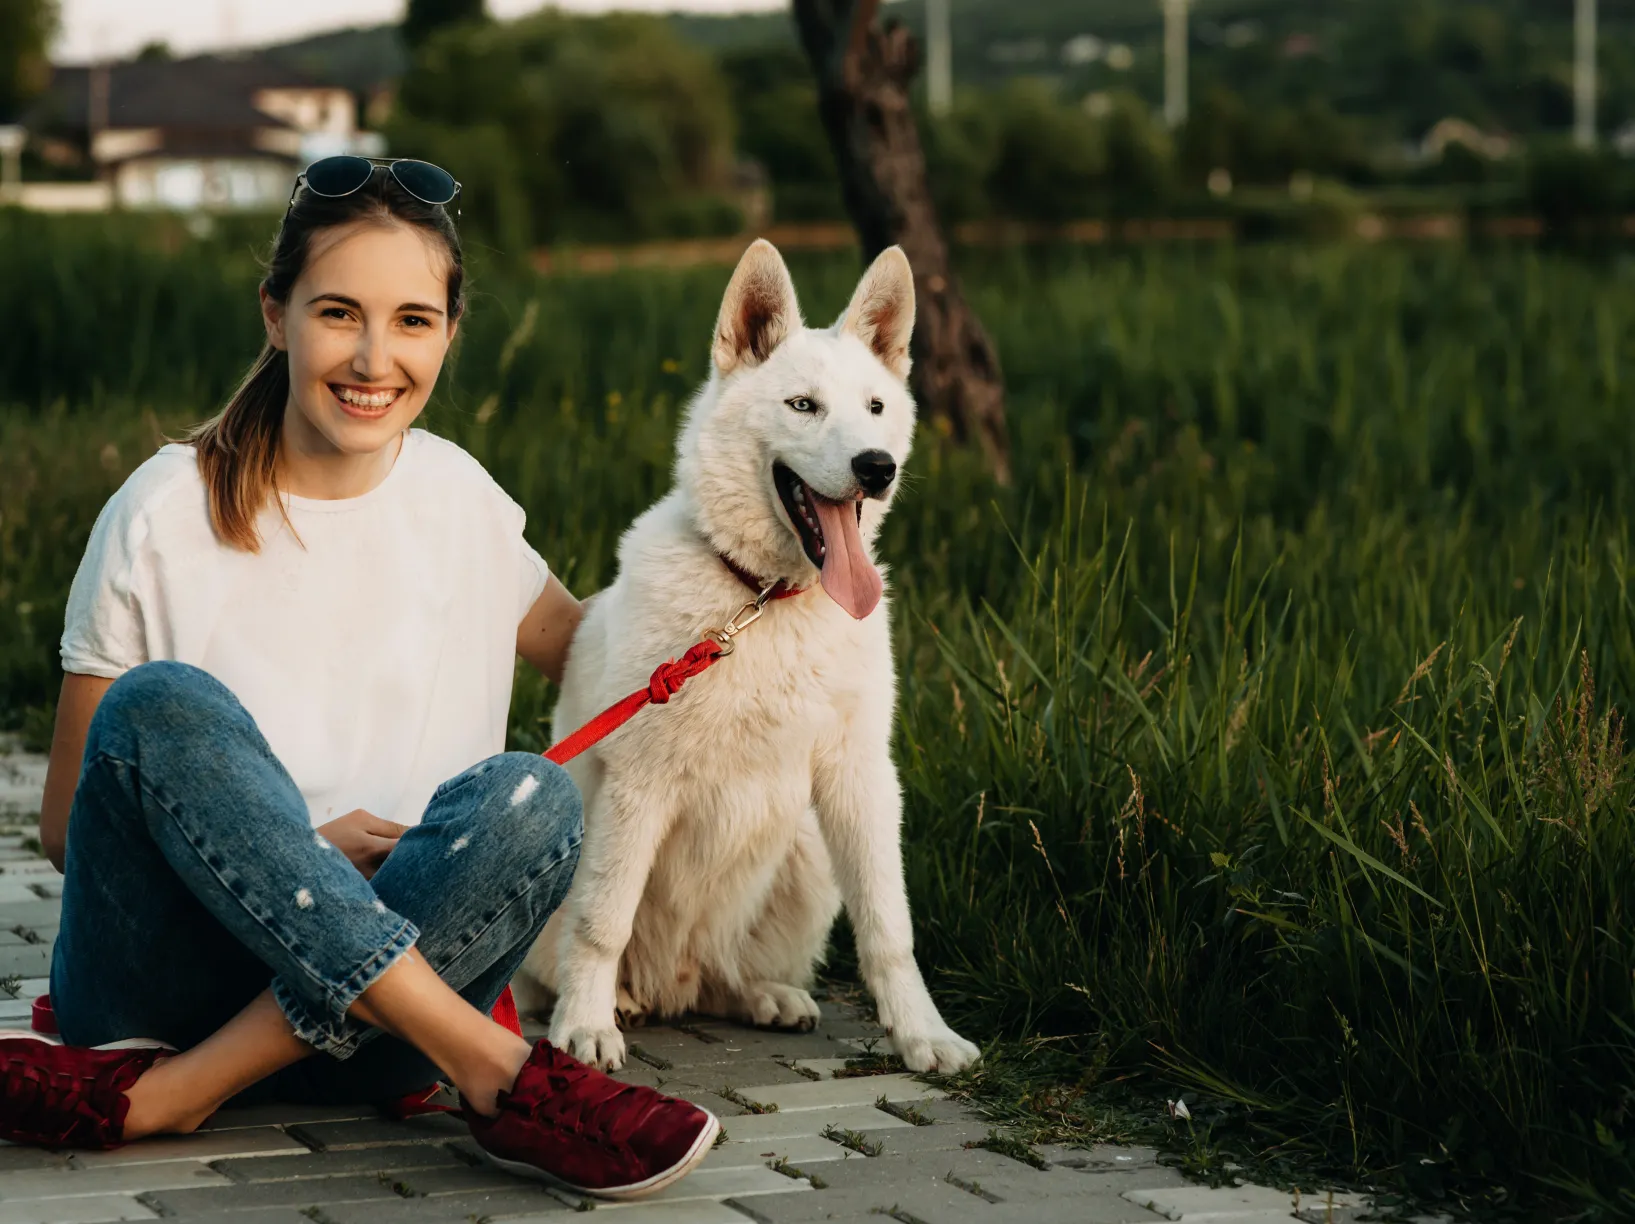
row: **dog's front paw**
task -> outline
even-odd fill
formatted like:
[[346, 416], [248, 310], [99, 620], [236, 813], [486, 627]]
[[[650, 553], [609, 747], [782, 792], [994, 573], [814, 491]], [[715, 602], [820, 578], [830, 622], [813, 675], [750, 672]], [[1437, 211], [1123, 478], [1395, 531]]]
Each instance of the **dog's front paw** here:
[[625, 1041], [617, 1028], [610, 1026], [603, 1028], [595, 1027], [557, 1026], [553, 1025], [548, 1036], [550, 1043], [559, 1050], [588, 1065], [607, 1071], [619, 1070], [626, 1060]]
[[892, 1045], [908, 1069], [915, 1072], [935, 1071], [945, 1074], [957, 1073], [980, 1058], [979, 1048], [945, 1026], [938, 1030], [916, 1033], [895, 1032], [891, 1037]]

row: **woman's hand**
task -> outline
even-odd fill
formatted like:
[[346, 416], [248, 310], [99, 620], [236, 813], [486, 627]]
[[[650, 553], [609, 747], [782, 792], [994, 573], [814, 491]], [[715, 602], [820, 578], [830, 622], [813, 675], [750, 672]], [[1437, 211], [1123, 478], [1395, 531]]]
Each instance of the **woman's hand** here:
[[316, 830], [348, 859], [366, 879], [372, 878], [408, 827], [378, 817], [362, 809], [356, 809], [320, 827]]

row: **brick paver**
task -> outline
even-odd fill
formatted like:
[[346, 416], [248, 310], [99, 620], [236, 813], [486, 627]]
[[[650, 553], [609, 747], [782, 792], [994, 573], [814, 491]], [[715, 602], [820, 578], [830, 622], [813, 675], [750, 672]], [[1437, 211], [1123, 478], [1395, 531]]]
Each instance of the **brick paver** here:
[[[1356, 1197], [1295, 1197], [1260, 1187], [1215, 1190], [1191, 1185], [1144, 1148], [1039, 1149], [1045, 1169], [964, 1145], [987, 1136], [990, 1125], [928, 1084], [902, 1074], [834, 1078], [858, 1052], [881, 1038], [880, 1030], [832, 1001], [817, 1033], [777, 1035], [708, 1020], [632, 1032], [630, 1064], [620, 1076], [698, 1102], [721, 1116], [726, 1138], [690, 1178], [639, 1204], [597, 1204], [626, 1224], [767, 1224], [894, 1219], [909, 1224], [1139, 1224], [1166, 1219], [1199, 1224], [1264, 1224], [1356, 1218]], [[55, 1154], [0, 1145], [0, 1224], [98, 1224], [102, 1221], [168, 1219], [229, 1224], [411, 1224], [439, 1221], [562, 1221], [571, 1210], [589, 1208], [577, 1198], [485, 1167], [461, 1124], [445, 1115], [393, 1122], [366, 1108], [260, 1107], [219, 1113], [197, 1135], [147, 1140], [110, 1153]], [[27, 1027], [32, 995], [43, 991], [60, 907], [59, 878], [32, 849], [45, 762], [0, 744], [0, 1027]], [[888, 1113], [880, 1103], [917, 1106]]]

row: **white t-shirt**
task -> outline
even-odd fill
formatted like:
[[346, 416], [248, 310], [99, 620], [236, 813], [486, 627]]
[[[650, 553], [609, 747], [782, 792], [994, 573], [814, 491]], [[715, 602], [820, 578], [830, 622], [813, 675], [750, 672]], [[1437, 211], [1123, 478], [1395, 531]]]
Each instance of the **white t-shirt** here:
[[167, 444], [132, 474], [101, 511], [71, 589], [60, 653], [64, 671], [112, 678], [148, 660], [177, 660], [197, 666], [221, 680], [240, 700], [299, 787], [314, 827], [359, 808], [406, 825], [417, 824], [435, 786], [504, 748], [519, 623], [544, 589], [549, 568], [523, 538], [524, 513], [473, 458], [454, 443], [411, 429], [387, 477], [360, 497], [336, 500], [283, 496], [299, 542], [272, 503], [262, 512], [259, 554], [228, 548], [211, 531], [206, 490], [191, 445]]

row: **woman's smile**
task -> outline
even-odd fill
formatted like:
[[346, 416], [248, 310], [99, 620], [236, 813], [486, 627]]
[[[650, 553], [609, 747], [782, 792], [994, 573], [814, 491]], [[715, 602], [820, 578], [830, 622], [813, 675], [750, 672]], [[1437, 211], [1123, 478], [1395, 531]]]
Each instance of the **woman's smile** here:
[[351, 416], [373, 421], [387, 415], [405, 388], [397, 387], [372, 387], [353, 384], [329, 383], [329, 387], [344, 412]]

